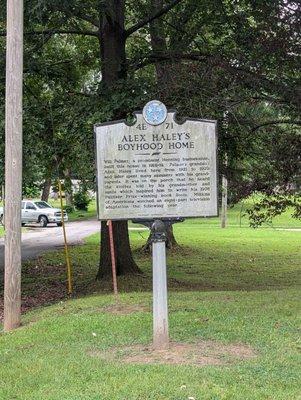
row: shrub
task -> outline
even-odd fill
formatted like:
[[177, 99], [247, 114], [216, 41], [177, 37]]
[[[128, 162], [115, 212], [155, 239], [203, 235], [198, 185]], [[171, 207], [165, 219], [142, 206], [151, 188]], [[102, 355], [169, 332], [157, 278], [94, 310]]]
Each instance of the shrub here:
[[74, 206], [69, 205], [65, 205], [64, 208], [64, 210], [68, 213], [72, 213], [74, 210]]
[[26, 187], [28, 186], [24, 187], [23, 186], [22, 194], [24, 198], [35, 198], [39, 197], [40, 193], [40, 189], [36, 186]]
[[87, 211], [88, 210], [88, 206], [91, 201], [86, 191], [80, 191], [76, 193], [75, 193], [73, 197], [74, 201], [74, 206], [75, 204], [76, 209], [81, 210]]

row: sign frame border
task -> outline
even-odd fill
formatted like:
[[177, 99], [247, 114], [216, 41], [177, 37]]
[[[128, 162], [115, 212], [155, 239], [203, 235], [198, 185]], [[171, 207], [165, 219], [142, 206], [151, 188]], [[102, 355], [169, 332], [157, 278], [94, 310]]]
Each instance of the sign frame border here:
[[[98, 180], [97, 159], [98, 161], [97, 152], [97, 131], [96, 131], [98, 127], [107, 126], [123, 123], [128, 126], [134, 126], [136, 122], [130, 123], [125, 119], [121, 119], [119, 120], [109, 121], [107, 122], [94, 124], [94, 153], [95, 159], [94, 159], [96, 182], [96, 200], [97, 216], [97, 220], [102, 222], [109, 220], [107, 219], [99, 218], [99, 199]], [[220, 216], [219, 207], [219, 190], [218, 192], [219, 182], [218, 178], [219, 176], [219, 167], [217, 156], [216, 159], [216, 194], [217, 192], [216, 201], [217, 211], [216, 215], [204, 216], [193, 216], [181, 217], [177, 216], [173, 217], [172, 216], [166, 217], [153, 217], [148, 220], [159, 219], [163, 221], [169, 220], [175, 218], [182, 218], [186, 219], [199, 218], [205, 219], [210, 218], [215, 218]], [[192, 121], [213, 123], [215, 126], [215, 133], [216, 153], [216, 157], [218, 152], [218, 120], [213, 120], [197, 118], [192, 118], [186, 117], [177, 122], [176, 118], [177, 112], [175, 109], [167, 109], [167, 113], [173, 113], [173, 121], [179, 125], [183, 125], [187, 121]], [[138, 220], [144, 221], [148, 218], [115, 218], [111, 221], [128, 221], [133, 219]], [[140, 111], [134, 111], [133, 114], [135, 116], [139, 114], [143, 115], [143, 112], [139, 110]]]

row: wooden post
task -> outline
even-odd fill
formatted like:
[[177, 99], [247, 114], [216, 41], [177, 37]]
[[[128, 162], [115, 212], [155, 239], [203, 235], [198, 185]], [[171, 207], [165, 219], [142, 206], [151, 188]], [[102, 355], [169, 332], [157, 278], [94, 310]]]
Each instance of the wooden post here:
[[111, 254], [112, 272], [113, 286], [113, 290], [115, 295], [118, 295], [117, 278], [116, 266], [115, 253], [114, 242], [113, 229], [113, 225], [111, 220], [108, 220], [107, 223], [109, 231], [110, 249]]
[[4, 331], [9, 331], [16, 328], [20, 325], [21, 309], [21, 212], [22, 190], [22, 97], [23, 75], [23, 0], [7, 0], [7, 29], [6, 62], [6, 106], [5, 129], [6, 134], [5, 151], [5, 263], [4, 296]]

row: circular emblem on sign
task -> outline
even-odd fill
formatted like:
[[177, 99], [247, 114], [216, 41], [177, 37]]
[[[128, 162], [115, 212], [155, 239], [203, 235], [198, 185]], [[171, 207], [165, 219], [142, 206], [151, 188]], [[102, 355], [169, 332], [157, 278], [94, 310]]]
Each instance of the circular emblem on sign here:
[[152, 100], [145, 105], [143, 109], [143, 116], [146, 122], [151, 125], [158, 125], [162, 124], [165, 120], [167, 116], [167, 110], [165, 105], [161, 102], [157, 100]]

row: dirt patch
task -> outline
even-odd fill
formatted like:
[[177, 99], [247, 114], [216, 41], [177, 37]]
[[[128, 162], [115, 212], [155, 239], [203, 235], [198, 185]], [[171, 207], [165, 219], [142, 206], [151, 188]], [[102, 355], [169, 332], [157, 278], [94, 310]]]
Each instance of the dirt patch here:
[[[52, 266], [44, 264], [40, 259], [38, 259], [32, 262], [24, 264], [22, 274], [23, 281], [22, 282], [22, 300], [21, 304], [22, 314], [34, 308], [51, 304], [67, 298], [66, 291], [66, 284], [65, 279], [61, 277], [65, 271], [65, 267], [61, 265]], [[3, 319], [4, 299], [1, 292], [0, 299], [0, 323]], [[2, 281], [0, 285], [0, 291], [2, 288]]]
[[242, 344], [224, 344], [213, 341], [200, 341], [196, 343], [182, 343], [172, 342], [168, 350], [154, 350], [151, 346], [135, 345], [122, 348], [112, 348], [104, 352], [96, 351], [92, 351], [88, 354], [95, 357], [99, 357], [105, 360], [135, 364], [157, 364], [180, 365], [190, 365], [201, 366], [216, 365], [216, 366], [229, 364], [255, 358], [257, 353], [249, 346]]
[[147, 312], [151, 311], [146, 306], [140, 305], [116, 304], [112, 305], [109, 305], [105, 307], [102, 308], [102, 311], [116, 315], [126, 315], [138, 312]]

